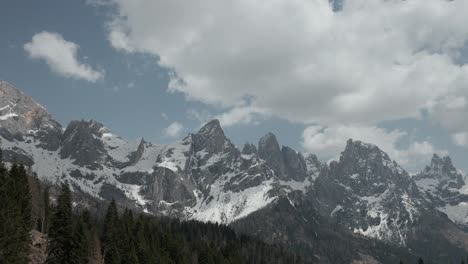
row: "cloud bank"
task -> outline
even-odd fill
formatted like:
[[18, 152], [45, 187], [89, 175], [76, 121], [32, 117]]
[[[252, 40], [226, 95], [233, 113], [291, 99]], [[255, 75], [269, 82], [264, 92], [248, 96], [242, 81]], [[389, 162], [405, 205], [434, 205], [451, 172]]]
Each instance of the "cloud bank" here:
[[227, 108], [243, 106], [265, 110], [276, 116], [295, 122], [325, 124], [376, 123], [381, 121], [420, 116], [422, 110], [448, 106], [442, 99], [451, 96], [459, 98], [468, 78], [468, 68], [458, 63], [459, 52], [468, 38], [468, 18], [463, 10], [468, 10], [468, 2], [439, 0], [417, 1], [384, 0], [370, 1], [361, 0], [345, 1], [341, 11], [335, 13], [327, 0], [287, 0], [267, 1], [255, 0], [225, 1], [205, 0], [194, 2], [181, 1], [143, 0], [134, 1], [114, 0], [118, 13], [110, 24], [109, 38], [113, 47], [122, 51], [147, 53], [159, 57], [159, 63], [172, 69], [177, 73], [172, 79], [168, 90], [182, 93], [194, 100]]
[[[406, 118], [419, 118], [426, 117], [445, 128], [453, 137], [453, 142], [460, 146], [467, 146], [468, 123], [464, 120], [468, 113], [467, 97], [468, 70], [466, 55], [468, 36], [468, 15], [468, 1], [428, 0], [403, 1], [399, 0], [344, 0], [337, 10], [326, 0], [276, 0], [272, 1], [252, 0], [227, 1], [211, 0], [190, 1], [138, 0], [133, 1], [111, 0], [117, 11], [108, 24], [110, 44], [121, 52], [150, 54], [159, 64], [173, 71], [168, 91], [183, 94], [189, 99], [218, 107], [225, 112], [217, 117], [226, 125], [255, 122], [261, 116], [274, 116], [310, 127], [304, 131], [304, 147], [314, 152], [339, 153], [337, 146], [328, 135], [335, 133], [353, 136], [355, 129], [364, 129], [358, 135], [367, 134], [363, 139], [381, 145], [401, 162], [413, 160], [413, 156], [424, 156], [435, 150], [428, 141], [415, 141], [403, 150], [396, 148], [398, 142], [407, 134], [403, 131], [387, 131], [377, 127], [381, 122]], [[339, 138], [341, 147], [347, 138]], [[341, 133], [344, 128], [348, 133]]]

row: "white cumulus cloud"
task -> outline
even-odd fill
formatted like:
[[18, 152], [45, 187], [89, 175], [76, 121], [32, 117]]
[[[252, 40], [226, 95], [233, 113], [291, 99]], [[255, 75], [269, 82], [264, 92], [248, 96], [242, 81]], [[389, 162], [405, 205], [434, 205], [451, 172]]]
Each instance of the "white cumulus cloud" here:
[[92, 82], [94, 82], [105, 77], [103, 71], [94, 70], [90, 65], [80, 62], [77, 54], [80, 46], [75, 43], [65, 40], [60, 34], [51, 32], [44, 31], [33, 35], [31, 42], [25, 43], [24, 48], [28, 53], [30, 58], [35, 59], [43, 59], [53, 72], [64, 77], [71, 78], [80, 79]]
[[182, 131], [183, 131], [184, 127], [181, 123], [177, 122], [172, 122], [168, 127], [164, 129], [164, 134], [169, 137], [175, 137], [179, 136]]
[[459, 146], [467, 146], [468, 144], [468, 133], [464, 132], [460, 132], [458, 133], [452, 134], [452, 139], [455, 144]]

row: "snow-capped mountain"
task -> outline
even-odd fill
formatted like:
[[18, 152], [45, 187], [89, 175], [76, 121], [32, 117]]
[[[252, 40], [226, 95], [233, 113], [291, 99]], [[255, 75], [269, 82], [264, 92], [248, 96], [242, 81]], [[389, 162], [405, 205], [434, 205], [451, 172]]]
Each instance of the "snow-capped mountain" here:
[[463, 176], [454, 166], [449, 156], [441, 157], [434, 153], [430, 164], [423, 169], [420, 173], [414, 176], [415, 181], [421, 191], [430, 202], [440, 211], [446, 214], [454, 222], [468, 227], [468, 186], [465, 182]]
[[2, 133], [1, 147], [7, 160], [16, 160], [30, 166], [40, 179], [53, 183], [64, 181], [70, 182], [75, 190], [102, 199], [115, 198], [126, 204], [134, 203], [136, 207], [151, 213], [161, 213], [185, 218], [224, 223], [229, 223], [247, 215], [273, 202], [280, 196], [297, 189], [305, 189], [318, 174], [316, 158], [311, 158], [307, 165], [302, 155], [287, 147], [280, 148], [275, 136], [270, 133], [260, 140], [259, 149], [248, 143], [241, 152], [225, 135], [218, 121], [214, 120], [205, 125], [196, 133], [190, 134], [180, 141], [166, 145], [154, 145], [143, 140], [127, 141], [114, 134], [102, 124], [93, 120], [71, 121], [63, 132], [59, 123], [53, 120], [45, 108], [6, 82], [0, 82], [1, 129]]
[[322, 171], [314, 186], [314, 192], [320, 202], [319, 207], [323, 214], [329, 215], [353, 232], [382, 240], [391, 241], [404, 245], [423, 211], [430, 207], [423, 198], [416, 185], [408, 173], [404, 170], [384, 152], [376, 146], [358, 141], [348, 140], [346, 147], [339, 160], [331, 162], [329, 168]]
[[[218, 120], [212, 120], [197, 131], [172, 144], [158, 145], [139, 139], [129, 141], [118, 136], [102, 124], [93, 120], [71, 121], [64, 130], [41, 105], [6, 82], [0, 80], [0, 146], [7, 161], [17, 161], [29, 166], [41, 180], [53, 184], [68, 181], [75, 192], [103, 200], [116, 199], [120, 204], [153, 214], [229, 224], [262, 237], [268, 241], [284, 241], [288, 244], [310, 249], [313, 254], [326, 254], [327, 250], [316, 245], [317, 241], [343, 241], [343, 236], [353, 240], [361, 237], [380, 240], [417, 251], [419, 245], [434, 246], [426, 241], [438, 240], [437, 246], [455, 252], [468, 252], [468, 235], [455, 224], [468, 224], [468, 187], [448, 157], [441, 158], [435, 154], [430, 165], [412, 177], [383, 151], [376, 146], [358, 141], [349, 140], [339, 160], [324, 164], [313, 154], [305, 155], [279, 143], [275, 135], [267, 132], [256, 145], [248, 143], [240, 150], [226, 136]], [[327, 232], [337, 226], [341, 230], [339, 234]], [[362, 254], [368, 255], [377, 250], [372, 247]], [[353, 243], [363, 245], [360, 238]]]

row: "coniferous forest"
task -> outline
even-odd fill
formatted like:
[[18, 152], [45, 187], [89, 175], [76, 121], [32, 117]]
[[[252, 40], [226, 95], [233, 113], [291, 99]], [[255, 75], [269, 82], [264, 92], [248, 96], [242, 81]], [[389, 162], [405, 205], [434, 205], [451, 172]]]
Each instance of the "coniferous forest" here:
[[[93, 215], [87, 210], [76, 210], [73, 206], [73, 195], [67, 183], [63, 183], [54, 198], [49, 192], [49, 186], [39, 182], [25, 166], [14, 163], [8, 169], [0, 157], [0, 264], [22, 264], [31, 263], [62, 264], [66, 263], [75, 264], [115, 264], [172, 263], [177, 264], [254, 263], [297, 264], [304, 263], [300, 257], [279, 246], [271, 245], [245, 235], [239, 234], [229, 227], [223, 225], [193, 221], [182, 221], [165, 217], [157, 217], [118, 207], [114, 200], [109, 203], [103, 217]], [[31, 237], [38, 234], [46, 238], [46, 248], [40, 257], [34, 255]], [[423, 257], [417, 263], [424, 263]]]

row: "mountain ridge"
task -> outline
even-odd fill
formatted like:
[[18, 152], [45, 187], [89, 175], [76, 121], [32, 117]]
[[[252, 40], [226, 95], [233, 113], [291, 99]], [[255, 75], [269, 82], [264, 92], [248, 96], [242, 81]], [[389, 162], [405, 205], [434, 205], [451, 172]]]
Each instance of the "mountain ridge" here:
[[[333, 229], [329, 223], [334, 223], [352, 239], [361, 236], [418, 251], [424, 237], [439, 240], [442, 247], [455, 254], [468, 251], [468, 246], [460, 245], [465, 237], [464, 228], [468, 228], [468, 187], [448, 157], [434, 156], [430, 164], [418, 174], [411, 176], [377, 146], [349, 138], [339, 159], [328, 164], [320, 162], [315, 154], [304, 155], [289, 147], [280, 145], [275, 135], [270, 132], [260, 138], [257, 145], [246, 143], [241, 150], [226, 136], [218, 120], [212, 120], [198, 130], [171, 144], [153, 144], [142, 139], [128, 141], [113, 133], [102, 124], [94, 120], [71, 121], [64, 130], [40, 104], [2, 80], [0, 87], [0, 146], [4, 151], [5, 159], [10, 162], [15, 160], [30, 166], [39, 179], [55, 185], [68, 180], [75, 192], [86, 194], [101, 200], [116, 199], [118, 203], [148, 213], [232, 225], [242, 222], [240, 230], [255, 233], [267, 240], [277, 239], [294, 246], [294, 236], [301, 235], [280, 221], [291, 219], [295, 227], [310, 235], [301, 238], [305, 246], [318, 254], [325, 254], [323, 250], [314, 251], [323, 235], [315, 236], [321, 227]], [[264, 220], [252, 219], [266, 214], [276, 226], [264, 223], [258, 226]], [[431, 230], [430, 225], [436, 225], [441, 230]], [[337, 232], [332, 238], [341, 241]], [[453, 236], [444, 236], [444, 229]], [[360, 252], [367, 256], [371, 252]]]

